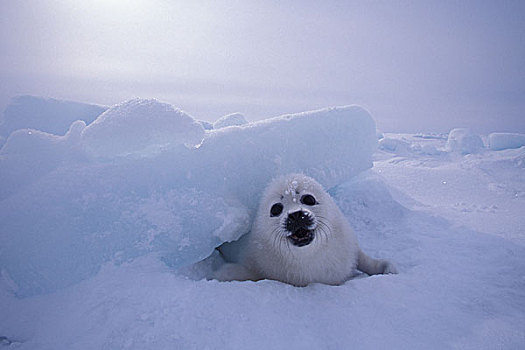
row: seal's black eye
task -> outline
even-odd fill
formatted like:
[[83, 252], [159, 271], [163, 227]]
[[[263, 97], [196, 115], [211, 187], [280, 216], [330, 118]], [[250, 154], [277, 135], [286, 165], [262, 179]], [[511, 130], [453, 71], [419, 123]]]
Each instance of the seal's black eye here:
[[312, 206], [316, 204], [317, 204], [315, 197], [309, 194], [305, 194], [307, 195], [303, 195], [300, 200], [301, 202], [302, 203], [306, 205]]
[[280, 203], [276, 203], [271, 207], [270, 212], [272, 217], [275, 216], [279, 216], [281, 214], [283, 209], [283, 205]]

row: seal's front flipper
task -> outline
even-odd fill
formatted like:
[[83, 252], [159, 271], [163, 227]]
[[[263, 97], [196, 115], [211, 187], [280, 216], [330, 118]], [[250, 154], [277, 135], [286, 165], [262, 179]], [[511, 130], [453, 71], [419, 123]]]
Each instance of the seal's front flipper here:
[[220, 281], [244, 281], [251, 280], [255, 281], [260, 279], [255, 276], [252, 272], [241, 264], [233, 263], [226, 263], [220, 267], [213, 275], [213, 279]]
[[370, 275], [383, 274], [397, 274], [398, 270], [394, 263], [387, 260], [374, 259], [368, 256], [361, 251], [359, 253], [357, 269]]

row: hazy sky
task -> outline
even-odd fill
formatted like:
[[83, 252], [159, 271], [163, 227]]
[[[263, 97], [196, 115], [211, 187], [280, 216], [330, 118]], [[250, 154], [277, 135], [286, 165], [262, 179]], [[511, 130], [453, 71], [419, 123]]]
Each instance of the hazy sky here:
[[251, 120], [335, 105], [359, 104], [371, 111], [382, 131], [447, 131], [451, 128], [467, 126], [478, 132], [503, 131], [525, 132], [525, 1], [284, 1], [222, 1], [102, 0], [96, 1], [0, 0], [0, 106], [3, 110], [10, 97], [19, 94], [30, 94], [111, 105], [133, 97], [154, 97], [171, 103], [197, 118], [212, 121], [224, 114], [239, 111]]

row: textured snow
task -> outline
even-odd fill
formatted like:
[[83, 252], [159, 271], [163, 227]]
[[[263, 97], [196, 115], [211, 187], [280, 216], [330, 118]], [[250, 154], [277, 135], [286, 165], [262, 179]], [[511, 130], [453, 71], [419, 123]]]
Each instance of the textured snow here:
[[491, 133], [488, 137], [489, 148], [493, 150], [500, 150], [518, 148], [525, 146], [525, 134], [509, 133]]
[[[447, 151], [447, 138], [433, 135], [384, 134], [384, 138], [403, 141], [403, 154], [385, 146], [364, 161], [360, 152], [371, 154], [376, 136], [369, 115], [355, 106], [281, 117], [208, 133], [198, 149], [176, 148], [148, 158], [117, 158], [110, 161], [80, 160], [81, 148], [74, 154], [75, 163], [67, 161], [30, 185], [26, 185], [0, 202], [1, 241], [0, 252], [0, 344], [15, 349], [296, 349], [522, 349], [525, 342], [525, 222], [523, 211], [525, 207], [525, 147], [461, 155], [457, 150]], [[399, 275], [360, 276], [340, 286], [313, 284], [301, 289], [275, 281], [243, 282], [221, 282], [199, 279], [222, 262], [218, 252], [198, 263], [212, 251], [213, 244], [231, 239], [248, 226], [258, 194], [271, 177], [292, 169], [305, 171], [321, 180], [355, 230], [362, 248], [373, 257], [393, 259], [401, 270]], [[58, 277], [68, 279], [72, 270], [81, 276], [75, 281], [57, 285]], [[297, 146], [309, 152], [296, 164]], [[56, 290], [42, 288], [42, 280], [51, 280]], [[66, 140], [42, 134], [59, 144]], [[173, 259], [193, 257], [178, 265]], [[179, 240], [177, 234], [190, 233]], [[15, 143], [7, 154], [14, 154]], [[86, 266], [94, 270], [85, 274]]]
[[470, 130], [466, 128], [457, 128], [450, 131], [447, 142], [446, 147], [447, 151], [458, 152], [464, 154], [468, 154], [480, 152], [484, 147], [483, 141], [479, 135], [475, 134]]
[[213, 127], [214, 129], [218, 129], [230, 126], [243, 125], [247, 123], [247, 122], [243, 114], [239, 113], [233, 113], [224, 116], [220, 118], [213, 123]]
[[[208, 256], [217, 245], [238, 238], [249, 230], [252, 215], [264, 187], [273, 177], [292, 172], [303, 172], [318, 179], [324, 186], [331, 187], [371, 167], [371, 157], [376, 145], [374, 122], [366, 111], [355, 106], [328, 109], [279, 117], [234, 128], [226, 128], [206, 133], [198, 148], [189, 148], [179, 143], [204, 131], [201, 127], [168, 105], [151, 100], [133, 100], [111, 108], [88, 127], [80, 122], [75, 123], [70, 134], [62, 137], [30, 131], [17, 133], [2, 150], [0, 160], [3, 171], [0, 211], [0, 265], [15, 283], [17, 296], [26, 296], [54, 291], [92, 276], [107, 261], [125, 261], [153, 252], [160, 253], [164, 261], [173, 267], [191, 264]], [[153, 124], [161, 129], [174, 131], [172, 140], [154, 134]], [[141, 133], [147, 134], [134, 145], [131, 135]], [[325, 147], [333, 151], [334, 157], [326, 157]], [[166, 113], [160, 120], [154, 121], [160, 110]], [[158, 149], [159, 142], [173, 141]], [[185, 130], [190, 136], [180, 136]]]
[[133, 155], [142, 156], [152, 156], [169, 147], [175, 147], [179, 145], [185, 145], [189, 147], [195, 147], [202, 142], [204, 135], [204, 130], [201, 124], [182, 111], [168, 104], [153, 100], [134, 99], [112, 107], [101, 115], [82, 132], [82, 143], [88, 153], [94, 157], [107, 159], [116, 157]]

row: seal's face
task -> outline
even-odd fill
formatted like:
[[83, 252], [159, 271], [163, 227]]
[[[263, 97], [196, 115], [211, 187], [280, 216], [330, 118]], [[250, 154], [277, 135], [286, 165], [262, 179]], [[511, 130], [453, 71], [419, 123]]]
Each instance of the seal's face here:
[[326, 237], [326, 231], [321, 229], [327, 225], [322, 226], [323, 209], [321, 204], [317, 198], [324, 198], [325, 193], [321, 186], [310, 178], [298, 175], [279, 180], [279, 186], [273, 186], [274, 191], [268, 196], [265, 203], [266, 215], [272, 229], [272, 236], [276, 234], [279, 241], [284, 237], [291, 246], [298, 247], [305, 247], [311, 245], [320, 234]]

